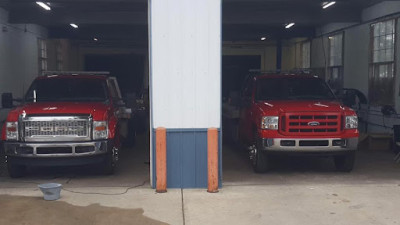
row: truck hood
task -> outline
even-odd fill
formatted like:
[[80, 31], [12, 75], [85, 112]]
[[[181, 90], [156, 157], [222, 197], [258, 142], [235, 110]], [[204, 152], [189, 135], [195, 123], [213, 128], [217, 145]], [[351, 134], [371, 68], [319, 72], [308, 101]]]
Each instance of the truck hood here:
[[43, 114], [44, 115], [48, 115], [61, 114], [65, 115], [72, 114], [70, 115], [83, 114], [92, 115], [94, 120], [104, 120], [107, 116], [108, 111], [110, 110], [110, 106], [106, 104], [99, 102], [43, 102], [39, 103], [28, 103], [18, 107], [10, 112], [7, 119], [9, 121], [17, 121], [19, 116], [19, 115], [23, 114], [30, 115], [34, 114], [39, 115]]
[[256, 103], [257, 106], [263, 113], [272, 112], [280, 114], [280, 113], [295, 112], [337, 112], [352, 111], [350, 108], [342, 106], [341, 102], [333, 101], [316, 101], [312, 100], [302, 101], [290, 101], [292, 100], [282, 101], [273, 100], [271, 101], [264, 101]]

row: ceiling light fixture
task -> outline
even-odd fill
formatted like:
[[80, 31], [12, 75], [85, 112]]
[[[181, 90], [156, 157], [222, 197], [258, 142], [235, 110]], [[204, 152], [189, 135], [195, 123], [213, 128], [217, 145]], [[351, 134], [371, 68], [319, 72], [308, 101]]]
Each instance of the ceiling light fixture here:
[[261, 37], [261, 41], [265, 41], [267, 38], [268, 37]]
[[325, 2], [322, 4], [322, 8], [325, 9], [337, 3], [335, 2], [337, 1], [328, 1], [330, 2]]
[[99, 41], [98, 40], [96, 37], [92, 39], [95, 41]]
[[73, 23], [72, 23], [69, 25], [76, 29], [78, 28], [78, 25], [77, 25]]
[[51, 10], [50, 6], [47, 4], [43, 2], [37, 1], [36, 4], [40, 6], [44, 9], [47, 10]]
[[286, 23], [285, 28], [288, 29], [294, 26], [296, 24], [292, 22], [292, 23], [287, 24]]

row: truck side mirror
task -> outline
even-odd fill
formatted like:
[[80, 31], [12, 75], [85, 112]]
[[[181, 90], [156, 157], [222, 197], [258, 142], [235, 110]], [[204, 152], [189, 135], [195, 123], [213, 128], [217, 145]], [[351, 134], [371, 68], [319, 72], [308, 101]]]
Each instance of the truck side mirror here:
[[12, 108], [13, 106], [13, 97], [12, 93], [2, 93], [1, 97], [2, 103], [2, 108]]

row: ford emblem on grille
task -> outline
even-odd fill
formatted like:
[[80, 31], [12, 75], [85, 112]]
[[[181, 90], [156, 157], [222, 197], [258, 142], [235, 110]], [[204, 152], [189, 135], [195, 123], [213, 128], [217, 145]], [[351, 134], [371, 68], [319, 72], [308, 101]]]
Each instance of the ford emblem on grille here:
[[319, 126], [320, 124], [320, 123], [316, 121], [311, 121], [313, 122], [309, 122], [308, 125], [311, 126]]

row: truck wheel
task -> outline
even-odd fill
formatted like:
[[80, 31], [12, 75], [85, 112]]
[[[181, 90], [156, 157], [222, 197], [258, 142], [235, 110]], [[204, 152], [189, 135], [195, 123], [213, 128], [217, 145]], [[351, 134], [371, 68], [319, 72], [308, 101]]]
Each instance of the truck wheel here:
[[9, 159], [7, 163], [7, 167], [9, 176], [12, 178], [18, 178], [23, 177], [26, 173], [26, 167], [22, 165], [17, 165], [13, 163], [11, 159]]
[[269, 165], [268, 158], [266, 154], [257, 150], [257, 148], [255, 148], [251, 151], [255, 151], [253, 153], [252, 164], [254, 172], [259, 173], [264, 173], [268, 171], [269, 169]]
[[254, 172], [259, 173], [264, 173], [268, 171], [270, 167], [269, 164], [268, 155], [262, 152], [258, 149], [257, 139], [257, 135], [256, 131], [254, 135], [253, 135], [255, 140], [254, 141], [253, 145], [251, 146], [250, 153], [252, 161], [252, 164]]
[[127, 147], [134, 147], [136, 142], [136, 131], [134, 130], [130, 130], [127, 137], [124, 140], [123, 145]]
[[113, 156], [112, 154], [108, 154], [105, 159], [103, 163], [101, 164], [101, 168], [102, 174], [106, 175], [110, 175], [114, 174], [115, 170], [116, 164], [114, 161]]
[[353, 169], [355, 161], [355, 151], [350, 152], [352, 153], [347, 153], [346, 155], [336, 156], [334, 158], [335, 166], [338, 171], [345, 172], [351, 172]]
[[136, 131], [134, 122], [131, 119], [128, 123], [128, 133], [126, 138], [124, 138], [123, 145], [127, 147], [134, 147], [136, 142]]

